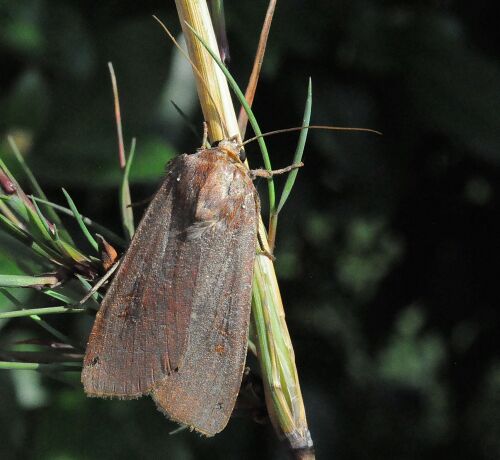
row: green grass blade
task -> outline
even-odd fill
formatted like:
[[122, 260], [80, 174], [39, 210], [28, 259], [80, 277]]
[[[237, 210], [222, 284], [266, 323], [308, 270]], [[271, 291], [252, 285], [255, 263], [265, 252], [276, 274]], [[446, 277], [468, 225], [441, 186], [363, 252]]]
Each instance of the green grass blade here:
[[[288, 175], [277, 208], [276, 213], [279, 214], [290, 194], [296, 179], [299, 170], [294, 168]], [[309, 129], [305, 127], [300, 133], [298, 144], [293, 159], [293, 163], [297, 164], [301, 162]], [[310, 122], [312, 107], [312, 82], [310, 78], [309, 80], [306, 103], [305, 106], [302, 126], [308, 126]]]
[[40, 256], [45, 262], [49, 261], [50, 262], [54, 260], [58, 256], [49, 248], [45, 248], [37, 243], [33, 241], [33, 239], [27, 232], [13, 224], [12, 222], [0, 214], [0, 226], [2, 226], [4, 231], [29, 248], [38, 256]]
[[51, 364], [54, 363], [66, 363], [70, 362], [81, 363], [83, 357], [82, 354], [75, 350], [70, 350], [69, 346], [67, 352], [62, 352], [62, 350], [54, 349], [34, 351], [22, 351], [12, 350], [2, 351], [2, 359], [9, 362], [27, 362]]
[[69, 305], [73, 305], [77, 303], [77, 299], [73, 299], [66, 295], [58, 291], [50, 289], [48, 289], [43, 291], [43, 295], [44, 294], [55, 299], [63, 302]]
[[31, 209], [27, 204], [26, 207], [29, 217], [28, 221], [30, 228], [30, 232], [44, 250], [50, 253], [54, 253], [53, 257], [56, 261], [62, 259], [62, 261], [69, 258], [78, 263], [90, 263], [89, 259], [79, 251], [71, 244], [59, 238], [57, 232], [50, 229], [45, 219], [41, 213], [35, 200], [33, 202], [35, 209]]
[[82, 366], [81, 363], [64, 363], [44, 364], [40, 363], [18, 362], [14, 362], [0, 361], [0, 370], [26, 370], [51, 371], [75, 371], [79, 372]]
[[16, 190], [14, 194], [7, 196], [2, 195], [1, 198], [9, 202], [10, 206], [25, 220], [27, 220], [26, 209], [25, 211], [27, 197], [26, 196], [19, 184], [15, 178], [11, 173], [4, 162], [0, 159], [0, 168], [11, 182], [13, 183], [15, 190]]
[[[83, 286], [86, 292], [88, 292], [92, 290], [92, 285], [84, 278], [80, 275], [76, 275], [76, 276]], [[97, 309], [100, 307], [100, 300], [102, 297], [101, 293], [100, 295], [97, 291], [92, 294], [90, 298], [93, 302]]]
[[63, 313], [80, 313], [86, 310], [83, 308], [73, 308], [65, 306], [56, 306], [52, 307], [48, 307], [18, 310], [0, 313], [0, 319], [23, 317], [34, 315], [62, 314]]
[[11, 210], [11, 215], [15, 215], [15, 219], [10, 219], [19, 226], [24, 226], [27, 221], [28, 221], [29, 217], [28, 213], [26, 209], [28, 207], [26, 203], [16, 194], [8, 196], [4, 195], [0, 196], [0, 200], [6, 203]]
[[23, 202], [27, 213], [27, 222], [28, 232], [33, 238], [37, 242], [48, 246], [52, 246], [53, 240], [53, 235], [49, 228], [47, 223], [39, 213], [39, 211], [36, 207], [34, 208]]
[[52, 241], [57, 239], [57, 233], [51, 229], [48, 222], [42, 213], [37, 203], [32, 201], [34, 207], [34, 211], [38, 217], [37, 222], [41, 231], [42, 235], [48, 240], [46, 241]]
[[63, 187], [62, 189], [63, 193], [74, 216], [83, 233], [87, 239], [89, 243], [98, 254], [98, 244], [89, 231], [84, 222], [81, 215], [78, 210], [73, 200], [67, 191]]
[[0, 288], [0, 292], [10, 301], [18, 308], [21, 309], [23, 308], [22, 303], [8, 290], [4, 288]]
[[[120, 237], [110, 230], [87, 217], [81, 216], [84, 223], [88, 226], [93, 228], [97, 232], [103, 236], [109, 241], [114, 243], [122, 247], [126, 247], [126, 242]], [[47, 200], [38, 198], [38, 197], [31, 196], [29, 197], [35, 201], [40, 202], [46, 205], [51, 207], [55, 210], [66, 215], [68, 215], [74, 218], [75, 217], [73, 213], [70, 209]]]
[[[9, 292], [4, 289], [0, 289], [3, 295], [7, 297], [14, 305], [20, 308], [20, 310], [12, 312], [6, 312], [1, 315], [15, 315], [13, 316], [7, 316], [5, 317], [24, 316], [28, 316], [40, 326], [52, 335], [62, 342], [72, 345], [73, 347], [77, 349], [81, 348], [81, 345], [73, 341], [45, 321], [37, 314], [33, 313], [35, 309], [28, 310], [23, 308], [21, 304], [17, 298]], [[61, 307], [65, 310], [69, 310], [69, 307]], [[0, 275], [0, 279], [1, 277], [7, 275]], [[54, 308], [62, 308], [60, 307], [51, 307]], [[52, 309], [48, 306], [48, 310]], [[45, 309], [37, 309], [40, 310], [47, 310]]]
[[7, 218], [2, 214], [0, 214], [0, 224], [3, 228], [3, 230], [17, 240], [24, 244], [28, 244], [33, 240], [24, 231], [14, 224], [11, 220]]
[[[14, 154], [29, 182], [34, 192], [42, 199], [47, 200], [46, 196], [31, 170], [25, 161], [16, 144], [12, 136], [8, 136], [8, 141]], [[69, 242], [73, 242], [69, 234], [64, 227], [58, 215], [51, 208], [47, 207], [46, 211], [51, 221], [57, 224], [63, 237]]]
[[60, 239], [54, 242], [61, 254], [70, 258], [75, 262], [79, 263], [86, 264], [90, 263], [90, 259], [88, 258], [74, 247], [68, 243]]
[[134, 234], [135, 230], [133, 212], [131, 205], [131, 197], [129, 185], [129, 176], [131, 167], [135, 153], [136, 140], [133, 137], [129, 156], [127, 160], [123, 175], [120, 191], [120, 200], [122, 220], [124, 231], [127, 239], [131, 240]]
[[44, 193], [35, 177], [25, 161], [15, 142], [14, 138], [12, 136], [8, 136], [8, 141], [13, 152], [18, 162], [23, 170], [31, 185], [31, 186], [38, 196], [46, 199]]
[[17, 275], [0, 275], [0, 287], [10, 288], [31, 287], [40, 287], [53, 286], [59, 281], [56, 276], [39, 276]]
[[[80, 344], [74, 342], [66, 336], [50, 325], [45, 321], [35, 314], [31, 314], [29, 317], [59, 340], [62, 342], [67, 343], [71, 345], [75, 348], [81, 348]], [[23, 307], [21, 303], [16, 297], [9, 292], [4, 289], [0, 289], [3, 295], [8, 299], [16, 306], [21, 310], [18, 311], [23, 311]]]
[[49, 333], [61, 342], [72, 345], [74, 348], [79, 349], [81, 348], [81, 345], [73, 341], [67, 336], [52, 326], [44, 320], [39, 316], [35, 314], [28, 316]]
[[[192, 28], [190, 24], [186, 23], [193, 33], [211, 56], [224, 74], [229, 84], [248, 116], [249, 121], [256, 136], [262, 135], [260, 128], [251, 108], [247, 102], [245, 96], [232, 76], [217, 54], [212, 50], [210, 48], [203, 38]], [[264, 137], [260, 137], [257, 141], [259, 145], [266, 170], [271, 171], [272, 169], [271, 163]], [[271, 214], [275, 212], [276, 203], [274, 183], [272, 177], [268, 179], [268, 188], [270, 212]]]
[[42, 364], [38, 363], [30, 363], [16, 362], [12, 362], [0, 361], [0, 370], [40, 370], [42, 366]]
[[[6, 165], [0, 157], [0, 169], [2, 169], [9, 179], [12, 180], [13, 177]], [[16, 181], [14, 179], [13, 183], [16, 187], [16, 189], [18, 185]]]
[[58, 258], [66, 259], [68, 257], [78, 263], [90, 263], [89, 259], [71, 244], [59, 238], [55, 225], [53, 230], [49, 227], [36, 202], [34, 200], [35, 213], [27, 206], [27, 208], [30, 213], [31, 218], [35, 223], [41, 233], [42, 238], [46, 240], [41, 242], [46, 244], [46, 246], [51, 246], [55, 250], [57, 259]]
[[22, 222], [20, 221], [14, 213], [9, 207], [6, 203], [10, 201], [12, 197], [3, 196], [5, 195], [0, 195], [0, 214], [3, 214], [10, 221], [18, 227], [22, 228], [23, 226]]

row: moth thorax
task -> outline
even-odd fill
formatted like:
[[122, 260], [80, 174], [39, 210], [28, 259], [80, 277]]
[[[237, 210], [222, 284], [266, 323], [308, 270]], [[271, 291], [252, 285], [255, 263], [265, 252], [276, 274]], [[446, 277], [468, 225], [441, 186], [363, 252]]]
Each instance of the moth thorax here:
[[224, 151], [232, 158], [236, 160], [237, 159], [242, 162], [245, 160], [246, 156], [245, 151], [242, 149], [241, 144], [237, 139], [233, 138], [221, 140], [218, 144], [218, 148]]

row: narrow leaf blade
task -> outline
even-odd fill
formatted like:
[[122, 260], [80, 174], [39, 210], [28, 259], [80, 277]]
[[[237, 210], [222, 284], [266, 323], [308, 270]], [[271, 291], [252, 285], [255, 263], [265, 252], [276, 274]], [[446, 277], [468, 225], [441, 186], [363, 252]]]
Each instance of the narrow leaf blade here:
[[[276, 212], [279, 213], [283, 207], [290, 194], [296, 179], [298, 173], [298, 169], [293, 169], [288, 175], [284, 187]], [[293, 159], [293, 163], [297, 164], [301, 162], [309, 129], [305, 127], [300, 133], [298, 144]], [[312, 108], [312, 82], [309, 78], [308, 90], [303, 119], [302, 126], [309, 126]]]
[[62, 189], [63, 193], [74, 216], [80, 228], [90, 244], [97, 253], [98, 251], [98, 244], [89, 231], [83, 220], [81, 215], [78, 210], [73, 200], [67, 191], [63, 187]]
[[131, 197], [129, 185], [129, 176], [132, 163], [134, 158], [136, 142], [135, 138], [133, 138], [129, 156], [127, 160], [123, 175], [120, 191], [120, 200], [122, 219], [125, 234], [128, 240], [131, 240], [135, 231], [133, 211], [131, 205]]

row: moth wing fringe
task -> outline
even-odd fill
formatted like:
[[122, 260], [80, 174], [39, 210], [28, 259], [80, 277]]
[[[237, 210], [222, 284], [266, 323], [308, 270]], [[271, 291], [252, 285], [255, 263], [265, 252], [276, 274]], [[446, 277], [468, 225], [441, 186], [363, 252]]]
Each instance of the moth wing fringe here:
[[195, 432], [203, 437], [212, 437], [219, 433], [222, 429], [216, 432], [209, 433], [197, 428], [197, 427], [187, 423], [172, 416], [163, 407], [158, 404], [154, 398], [152, 398], [155, 403], [157, 410], [163, 414], [167, 419], [179, 425], [183, 425], [187, 427], [191, 432]]

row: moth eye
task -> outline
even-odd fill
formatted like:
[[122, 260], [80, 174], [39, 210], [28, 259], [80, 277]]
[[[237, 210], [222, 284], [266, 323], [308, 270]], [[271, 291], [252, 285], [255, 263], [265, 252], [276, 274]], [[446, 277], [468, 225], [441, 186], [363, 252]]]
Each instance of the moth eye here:
[[241, 150], [240, 150], [239, 154], [239, 158], [241, 162], [244, 162], [246, 159], [246, 153], [243, 149]]

